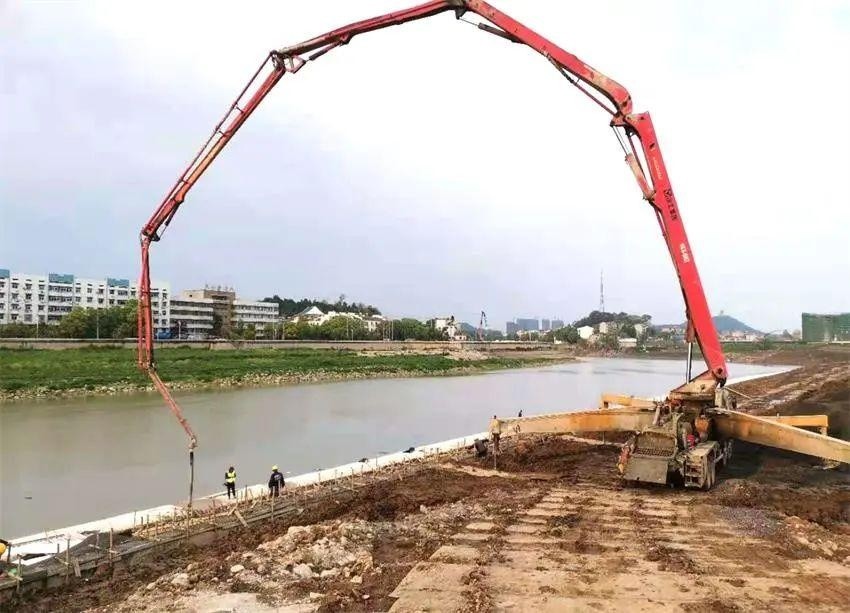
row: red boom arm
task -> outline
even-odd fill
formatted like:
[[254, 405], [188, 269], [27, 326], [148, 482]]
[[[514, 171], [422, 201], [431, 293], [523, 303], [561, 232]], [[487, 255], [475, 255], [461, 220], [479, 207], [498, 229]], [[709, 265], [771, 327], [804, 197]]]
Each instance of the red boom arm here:
[[190, 448], [194, 448], [197, 439], [167, 389], [156, 374], [153, 342], [154, 334], [151, 308], [149, 252], [151, 242], [158, 241], [190, 190], [216, 157], [285, 73], [296, 73], [308, 61], [317, 59], [335, 47], [346, 44], [356, 35], [420, 19], [453, 10], [458, 18], [468, 11], [477, 14], [488, 22], [476, 24], [479, 29], [527, 46], [544, 56], [567, 79], [611, 115], [611, 124], [626, 154], [626, 161], [635, 175], [644, 197], [654, 209], [677, 274], [685, 302], [689, 327], [700, 347], [708, 369], [692, 379], [723, 386], [727, 377], [725, 359], [710, 312], [649, 113], [633, 113], [630, 94], [623, 86], [485, 2], [478, 0], [436, 0], [407, 9], [351, 24], [295, 45], [272, 51], [236, 99], [204, 145], [181, 175], [141, 231], [142, 266], [139, 292], [138, 355], [139, 367], [148, 372], [190, 438]]

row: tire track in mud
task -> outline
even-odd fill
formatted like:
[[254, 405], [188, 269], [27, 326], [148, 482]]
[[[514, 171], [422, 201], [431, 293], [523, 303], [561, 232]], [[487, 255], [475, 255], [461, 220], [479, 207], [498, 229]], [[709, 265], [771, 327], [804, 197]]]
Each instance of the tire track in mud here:
[[[488, 525], [469, 525], [452, 540], [468, 547], [468, 565], [456, 570], [437, 566], [416, 576], [407, 589], [397, 590], [400, 597], [391, 611], [444, 610], [455, 601], [461, 611], [520, 610], [550, 611], [596, 609], [601, 610], [737, 611], [758, 608], [797, 608], [816, 605], [825, 610], [840, 610], [836, 603], [850, 598], [850, 565], [823, 560], [785, 558], [780, 564], [770, 534], [747, 533], [747, 523], [739, 525], [722, 516], [720, 507], [704, 504], [707, 494], [650, 488], [619, 488], [580, 483], [554, 485], [525, 508]], [[455, 600], [447, 598], [453, 571], [462, 585]], [[821, 584], [829, 584], [829, 590], [817, 590]], [[757, 564], [763, 555], [766, 565]]]

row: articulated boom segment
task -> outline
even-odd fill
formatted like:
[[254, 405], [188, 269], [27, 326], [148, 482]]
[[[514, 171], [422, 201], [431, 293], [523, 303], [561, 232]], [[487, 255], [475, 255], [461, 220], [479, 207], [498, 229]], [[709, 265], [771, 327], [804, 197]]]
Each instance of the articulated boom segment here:
[[452, 11], [458, 19], [471, 12], [483, 20], [474, 25], [482, 31], [528, 47], [545, 58], [573, 85], [610, 115], [610, 124], [618, 139], [644, 198], [652, 207], [674, 266], [684, 299], [689, 326], [706, 362], [707, 370], [692, 378], [689, 365], [688, 383], [677, 391], [682, 402], [710, 404], [715, 388], [724, 386], [727, 376], [726, 365], [690, 245], [649, 113], [634, 113], [630, 94], [622, 85], [482, 0], [433, 0], [410, 8], [350, 24], [297, 44], [271, 51], [228, 109], [207, 140], [167, 193], [141, 231], [141, 269], [138, 326], [138, 366], [147, 372], [186, 431], [192, 450], [196, 444], [196, 438], [177, 405], [156, 373], [153, 320], [151, 311], [149, 251], [152, 243], [159, 241], [191, 189], [283, 76], [296, 73], [309, 62], [317, 60], [333, 49], [347, 44], [358, 35]]
[[577, 412], [545, 414], [525, 417], [498, 419], [502, 433], [524, 434], [533, 433], [574, 434], [616, 431], [631, 432], [637, 432], [652, 425], [654, 416], [654, 412], [638, 409], [626, 408], [582, 411]]
[[[827, 436], [828, 415], [800, 415], [775, 417], [766, 417], [751, 415], [726, 409], [714, 409], [711, 411], [717, 432], [721, 437], [741, 440], [839, 462], [850, 464], [850, 442]], [[813, 427], [818, 429], [819, 433], [802, 429], [802, 427]]]
[[[507, 436], [529, 433], [576, 434], [603, 432], [632, 432], [633, 436], [623, 447], [617, 467], [625, 480], [637, 482], [666, 483], [680, 480], [685, 486], [708, 489], [715, 483], [717, 467], [723, 467], [731, 457], [733, 440], [745, 441], [817, 457], [825, 460], [850, 464], [850, 442], [827, 436], [828, 417], [824, 415], [803, 415], [768, 417], [756, 416], [718, 407], [690, 410], [672, 407], [670, 400], [655, 401], [627, 396], [607, 394], [602, 397], [599, 410], [499, 419], [491, 425], [491, 431], [497, 431]], [[819, 432], [805, 431], [804, 427], [816, 428]]]

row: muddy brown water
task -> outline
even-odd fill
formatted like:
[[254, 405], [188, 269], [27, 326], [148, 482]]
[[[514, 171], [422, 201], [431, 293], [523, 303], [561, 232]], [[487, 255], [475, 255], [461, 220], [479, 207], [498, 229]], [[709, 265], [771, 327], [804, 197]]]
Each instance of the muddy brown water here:
[[[176, 395], [200, 439], [196, 457], [196, 496], [223, 490], [223, 474], [230, 464], [237, 469], [238, 486], [266, 482], [272, 463], [293, 475], [485, 430], [491, 415], [509, 416], [522, 409], [525, 415], [594, 408], [602, 391], [654, 396], [678, 384], [683, 380], [684, 363], [677, 360], [594, 359], [559, 365], [454, 377], [364, 380], [267, 388], [181, 393]], [[0, 405], [0, 537], [13, 538], [180, 500], [187, 496], [188, 478], [187, 447], [183, 432], [157, 394], [138, 394], [112, 397], [19, 402]], [[732, 365], [733, 377], [777, 371], [776, 366]]]

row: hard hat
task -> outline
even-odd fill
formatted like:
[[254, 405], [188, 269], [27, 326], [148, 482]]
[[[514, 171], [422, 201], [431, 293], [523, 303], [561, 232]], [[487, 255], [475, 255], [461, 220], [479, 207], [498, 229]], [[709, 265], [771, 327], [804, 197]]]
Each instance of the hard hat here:
[[275, 466], [272, 466], [272, 470], [278, 470], [278, 466], [277, 465], [273, 465]]

